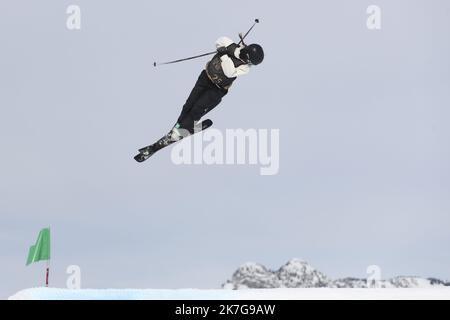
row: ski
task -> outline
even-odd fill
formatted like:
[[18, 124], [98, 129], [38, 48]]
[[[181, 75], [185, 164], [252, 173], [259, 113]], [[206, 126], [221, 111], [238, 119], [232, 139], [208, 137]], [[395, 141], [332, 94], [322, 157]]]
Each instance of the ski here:
[[[172, 137], [172, 131], [171, 131], [156, 142], [143, 148], [139, 149], [139, 153], [133, 158], [139, 163], [143, 162], [149, 158], [158, 151], [184, 138], [183, 136], [175, 141]], [[194, 134], [203, 131], [212, 126], [213, 122], [209, 119], [207, 119], [197, 124], [195, 130]], [[191, 134], [186, 136], [193, 135]]]

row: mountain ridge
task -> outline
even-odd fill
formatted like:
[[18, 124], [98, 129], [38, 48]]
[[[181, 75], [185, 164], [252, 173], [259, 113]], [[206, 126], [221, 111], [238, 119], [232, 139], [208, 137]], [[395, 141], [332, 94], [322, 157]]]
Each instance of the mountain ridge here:
[[242, 264], [233, 274], [231, 279], [222, 284], [222, 288], [235, 290], [244, 289], [296, 288], [366, 288], [370, 287], [387, 288], [421, 288], [450, 286], [450, 282], [435, 278], [425, 278], [414, 276], [398, 276], [388, 279], [368, 282], [367, 279], [352, 277], [339, 278], [333, 280], [304, 260], [296, 258], [290, 260], [277, 270], [271, 270], [259, 263], [249, 262]]

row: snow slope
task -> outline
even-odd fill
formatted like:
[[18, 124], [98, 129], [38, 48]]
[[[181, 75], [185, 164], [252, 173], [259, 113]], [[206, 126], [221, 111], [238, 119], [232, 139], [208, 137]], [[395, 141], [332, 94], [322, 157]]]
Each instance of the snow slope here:
[[225, 290], [221, 289], [215, 290], [188, 289], [172, 290], [146, 289], [89, 289], [75, 290], [52, 288], [34, 288], [23, 290], [10, 297], [9, 300], [123, 300], [162, 300], [166, 299], [175, 300], [282, 300], [312, 300], [321, 299], [328, 300], [333, 299], [340, 300], [355, 299], [353, 300], [384, 299], [423, 299], [450, 300], [450, 287], [434, 287], [436, 288], [405, 289], [393, 288], [373, 289], [351, 288], [353, 289], [321, 288], [298, 288], [230, 290]]

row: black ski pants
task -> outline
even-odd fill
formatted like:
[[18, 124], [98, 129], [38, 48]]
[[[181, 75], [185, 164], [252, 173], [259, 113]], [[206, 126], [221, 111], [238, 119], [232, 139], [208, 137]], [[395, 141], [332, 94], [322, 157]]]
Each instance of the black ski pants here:
[[197, 121], [219, 104], [224, 96], [227, 94], [228, 90], [217, 86], [210, 80], [205, 70], [203, 70], [200, 75], [186, 102], [183, 107], [182, 111], [177, 121], [181, 128], [187, 129], [191, 132], [193, 131], [194, 121]]

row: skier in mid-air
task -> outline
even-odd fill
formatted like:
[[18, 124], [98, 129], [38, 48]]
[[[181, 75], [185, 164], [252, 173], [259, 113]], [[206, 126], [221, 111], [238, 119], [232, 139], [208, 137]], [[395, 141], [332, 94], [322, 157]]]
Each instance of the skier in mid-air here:
[[216, 42], [216, 46], [217, 52], [211, 60], [207, 63], [205, 68], [200, 74], [196, 83], [183, 107], [180, 115], [175, 125], [169, 133], [155, 143], [139, 150], [139, 154], [135, 158], [136, 161], [141, 162], [147, 159], [157, 151], [183, 138], [184, 137], [205, 129], [213, 125], [210, 119], [199, 122], [202, 117], [218, 105], [226, 94], [236, 78], [249, 72], [250, 66], [260, 64], [264, 58], [264, 52], [261, 46], [257, 44], [245, 45], [241, 40], [242, 44], [237, 44], [227, 37], [221, 37]]

